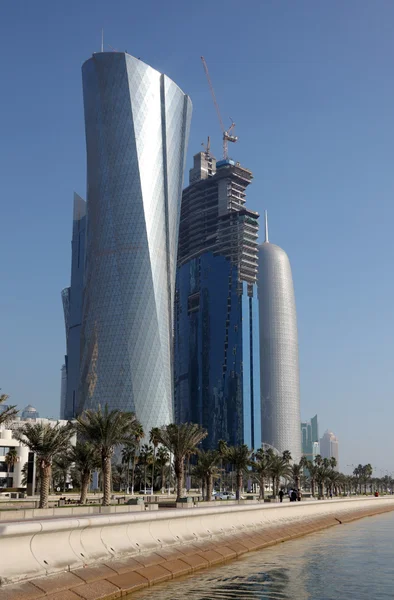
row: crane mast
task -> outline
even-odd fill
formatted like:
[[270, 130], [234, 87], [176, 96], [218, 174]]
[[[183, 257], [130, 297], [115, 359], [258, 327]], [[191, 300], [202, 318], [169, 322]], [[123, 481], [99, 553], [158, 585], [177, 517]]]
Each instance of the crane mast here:
[[229, 128], [225, 129], [221, 115], [219, 107], [209, 73], [208, 67], [204, 57], [201, 55], [201, 59], [205, 73], [211, 93], [214, 104], [219, 121], [222, 132], [223, 138], [223, 157], [226, 161], [228, 158], [228, 142], [236, 143], [238, 139], [238, 136], [236, 136], [232, 133], [235, 127], [235, 124], [231, 118], [231, 124]]

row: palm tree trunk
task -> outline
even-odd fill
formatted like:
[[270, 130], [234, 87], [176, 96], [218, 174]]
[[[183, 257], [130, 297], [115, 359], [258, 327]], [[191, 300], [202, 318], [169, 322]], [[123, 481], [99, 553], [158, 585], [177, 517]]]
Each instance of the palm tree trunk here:
[[298, 475], [295, 479], [295, 483], [297, 491], [300, 487], [300, 479]]
[[311, 480], [311, 491], [312, 497], [315, 497], [315, 480], [313, 477]]
[[265, 481], [264, 477], [261, 477], [260, 482], [259, 480], [260, 490], [259, 498], [264, 500], [265, 496]]
[[156, 447], [154, 447], [153, 463], [152, 468], [152, 479], [151, 492], [153, 495], [154, 489], [154, 475], [155, 469], [156, 451]]
[[104, 456], [102, 461], [102, 465], [103, 487], [103, 497], [102, 506], [110, 506], [111, 482], [111, 461], [109, 456]]
[[48, 504], [49, 492], [51, 476], [51, 465], [40, 465], [41, 482], [40, 491], [40, 495], [39, 508], [48, 508]]
[[174, 466], [176, 476], [177, 480], [177, 500], [178, 502], [183, 495], [184, 489], [184, 465], [183, 461], [176, 457], [175, 459]]
[[208, 475], [206, 478], [206, 490], [207, 488], [206, 496], [206, 500], [209, 501], [212, 499], [213, 483], [213, 479], [212, 475]]
[[165, 467], [164, 465], [161, 469], [161, 492], [164, 493], [165, 491]]
[[85, 472], [82, 474], [81, 487], [81, 492], [80, 499], [79, 503], [82, 505], [82, 504], [86, 504], [88, 489], [90, 481], [90, 472]]
[[276, 497], [276, 493], [275, 482], [276, 480], [274, 475], [272, 478], [272, 495], [274, 499]]
[[136, 459], [134, 455], [133, 459], [132, 472], [132, 488], [131, 493], [133, 496], [134, 492], [135, 474]]
[[242, 471], [237, 470], [236, 475], [236, 499], [239, 500], [241, 499], [243, 484], [243, 475]]

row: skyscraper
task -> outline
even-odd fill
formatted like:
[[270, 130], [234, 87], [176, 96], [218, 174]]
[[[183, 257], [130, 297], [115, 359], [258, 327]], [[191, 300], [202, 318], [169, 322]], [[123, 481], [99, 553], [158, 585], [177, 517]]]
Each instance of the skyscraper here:
[[95, 53], [82, 67], [84, 106], [87, 153], [87, 221], [81, 337], [80, 382], [77, 411], [107, 404], [112, 408], [135, 411], [147, 434], [152, 426], [159, 426], [173, 420], [173, 366], [172, 353], [173, 311], [179, 219], [185, 158], [191, 115], [191, 101], [173, 81], [140, 60], [122, 52]]
[[284, 250], [269, 242], [267, 216], [265, 216], [265, 242], [259, 246], [258, 296], [259, 300], [261, 400], [261, 413], [262, 441], [272, 445], [280, 451], [289, 450], [294, 461], [299, 461], [301, 457], [300, 400], [298, 351], [298, 341], [295, 300], [290, 262]]
[[260, 402], [257, 278], [257, 255], [258, 213], [245, 208], [246, 189], [252, 179], [252, 172], [231, 160], [216, 161], [209, 153], [203, 152], [194, 156], [194, 167], [190, 170], [189, 185], [183, 192], [179, 239], [178, 262], [175, 303], [175, 415], [178, 422], [193, 421], [208, 429], [207, 446], [216, 446], [220, 438], [231, 444], [245, 443], [255, 448], [260, 446]]
[[65, 374], [62, 369], [61, 415], [61, 419], [71, 419], [75, 416], [79, 402], [80, 366], [80, 344], [82, 313], [84, 273], [86, 226], [86, 203], [78, 194], [74, 194], [72, 239], [71, 246], [71, 285], [62, 291], [62, 296], [65, 324], [67, 353], [65, 359]]
[[309, 421], [305, 421], [301, 422], [302, 454], [309, 460], [313, 462], [315, 457], [320, 453], [320, 449], [318, 429], [318, 425], [317, 414]]
[[324, 434], [320, 441], [320, 450], [322, 458], [335, 458], [338, 465], [339, 461], [339, 445], [337, 437], [331, 432], [327, 430]]

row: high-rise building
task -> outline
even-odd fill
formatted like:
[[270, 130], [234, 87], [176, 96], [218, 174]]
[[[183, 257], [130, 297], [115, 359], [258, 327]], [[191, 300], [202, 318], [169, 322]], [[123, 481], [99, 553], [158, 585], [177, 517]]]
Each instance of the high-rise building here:
[[295, 300], [290, 262], [284, 250], [269, 242], [267, 216], [265, 222], [265, 242], [259, 246], [258, 296], [259, 300], [261, 400], [261, 415], [262, 441], [275, 447], [281, 452], [289, 450], [294, 461], [298, 462], [301, 457], [300, 405], [299, 366], [298, 355], [298, 341]]
[[[76, 414], [79, 402], [81, 329], [83, 296], [86, 231], [86, 203], [78, 194], [74, 194], [72, 239], [71, 244], [71, 286], [62, 290], [62, 296], [66, 336], [65, 375], [62, 368], [61, 413], [61, 419], [72, 419]], [[64, 376], [67, 382], [64, 383]]]
[[25, 407], [21, 413], [21, 419], [28, 420], [28, 419], [33, 420], [39, 419], [39, 414], [37, 410], [30, 404]]
[[[173, 420], [173, 357], [172, 348], [174, 299], [179, 220], [186, 150], [191, 116], [191, 101], [173, 81], [140, 60], [122, 52], [95, 53], [82, 67], [83, 89], [87, 155], [87, 220], [83, 286], [83, 300], [80, 336], [80, 383], [77, 395], [68, 388], [66, 405], [73, 413], [107, 404], [112, 408], [134, 411], [148, 434], [152, 427], [168, 423]], [[68, 373], [71, 368], [71, 354], [68, 350]]]
[[208, 430], [209, 435], [204, 444], [213, 447], [222, 439], [231, 444], [244, 444], [256, 448], [261, 445], [258, 319], [257, 290], [257, 256], [258, 214], [245, 207], [246, 189], [252, 179], [252, 172], [231, 160], [216, 161], [207, 151], [194, 156], [194, 167], [190, 170], [189, 185], [183, 192], [179, 238], [178, 263], [175, 302], [175, 414], [177, 422], [197, 422]]
[[337, 437], [331, 432], [328, 429], [320, 440], [320, 452], [322, 457], [330, 459], [331, 458], [335, 458], [338, 466], [339, 460], [339, 446]]
[[309, 460], [313, 462], [315, 457], [320, 453], [320, 449], [318, 429], [318, 425], [317, 414], [309, 421], [305, 421], [301, 422], [301, 430], [302, 450], [302, 454]]
[[62, 365], [61, 372], [61, 381], [60, 402], [60, 414], [62, 418], [65, 412], [66, 401], [67, 391], [67, 368], [66, 363]]

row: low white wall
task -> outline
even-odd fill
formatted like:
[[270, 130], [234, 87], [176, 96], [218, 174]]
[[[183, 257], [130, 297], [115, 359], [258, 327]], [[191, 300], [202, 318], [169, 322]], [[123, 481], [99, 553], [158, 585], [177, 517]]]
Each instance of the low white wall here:
[[[56, 508], [38, 509], [26, 509], [4, 510], [0, 510], [0, 521], [22, 521], [28, 519], [35, 519], [55, 517], [84, 516], [96, 514], [112, 514], [119, 513], [140, 512], [145, 510], [145, 504], [137, 505], [99, 506], [68, 506]], [[152, 504], [147, 507], [150, 510], [158, 510], [158, 504]]]
[[232, 535], [244, 531], [300, 521], [306, 518], [319, 517], [389, 504], [394, 505], [394, 497], [332, 500], [289, 504], [278, 504], [243, 506], [221, 506], [188, 510], [182, 509], [151, 512], [62, 518], [0, 524], [0, 576], [3, 583], [34, 577], [63, 570], [75, 569], [84, 565], [125, 555], [131, 555], [154, 550], [163, 547], [220, 536]]

